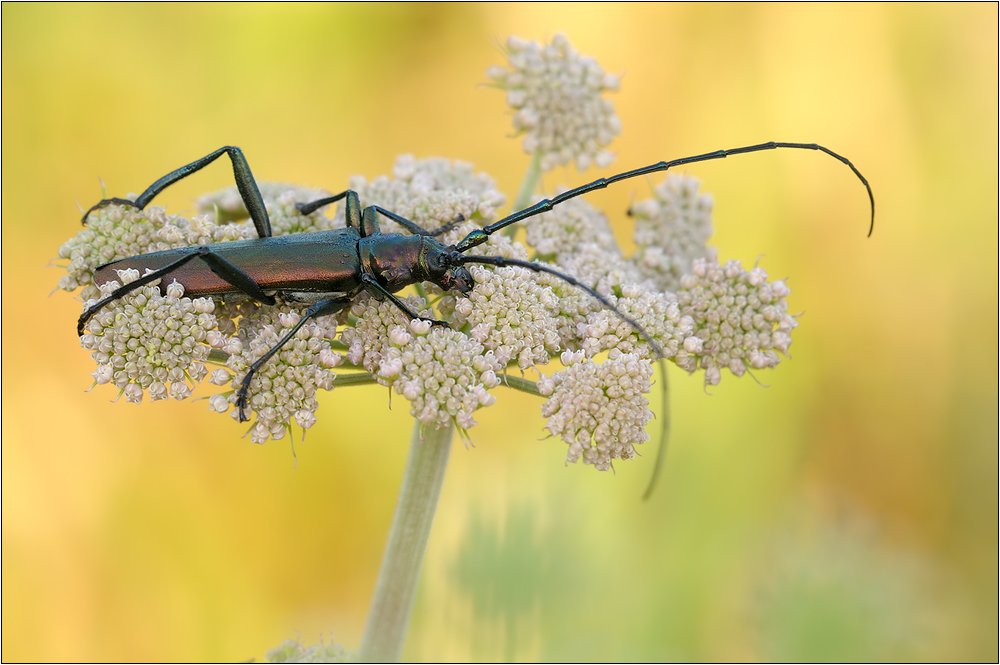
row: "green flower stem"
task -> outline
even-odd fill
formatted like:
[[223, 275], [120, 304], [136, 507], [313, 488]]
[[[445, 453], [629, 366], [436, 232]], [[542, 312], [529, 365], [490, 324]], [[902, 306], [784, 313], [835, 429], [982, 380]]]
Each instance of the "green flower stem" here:
[[205, 362], [220, 365], [225, 365], [229, 357], [229, 354], [221, 350], [212, 348]]
[[[532, 197], [537, 187], [541, 174], [541, 152], [536, 152], [532, 157], [531, 161], [523, 179], [519, 190], [512, 207], [512, 212], [516, 212], [528, 207]], [[503, 233], [516, 232], [516, 226], [510, 226]]]
[[398, 662], [405, 640], [423, 558], [442, 485], [454, 430], [453, 424], [441, 429], [422, 428], [419, 422], [415, 422], [410, 451], [393, 521], [359, 653], [361, 662]]
[[[369, 385], [377, 383], [375, 377], [368, 373], [359, 371], [359, 372], [342, 373], [337, 375], [333, 382], [333, 387], [344, 387], [360, 385]], [[501, 385], [519, 391], [536, 396], [541, 396], [536, 382], [526, 379], [508, 374], [501, 375]]]
[[370, 373], [364, 372], [352, 372], [339, 374], [333, 379], [333, 387], [343, 387], [355, 385], [368, 385], [377, 383], [375, 379]]
[[537, 396], [542, 396], [537, 387], [538, 383], [525, 379], [505, 374], [500, 377], [501, 385], [505, 385], [509, 388]]

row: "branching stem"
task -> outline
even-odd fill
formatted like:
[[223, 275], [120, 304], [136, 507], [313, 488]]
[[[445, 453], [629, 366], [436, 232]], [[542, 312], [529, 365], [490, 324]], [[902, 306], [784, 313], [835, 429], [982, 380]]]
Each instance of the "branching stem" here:
[[527, 393], [536, 396], [542, 396], [537, 387], [537, 383], [526, 379], [505, 374], [501, 378], [501, 385], [504, 385], [512, 389]]

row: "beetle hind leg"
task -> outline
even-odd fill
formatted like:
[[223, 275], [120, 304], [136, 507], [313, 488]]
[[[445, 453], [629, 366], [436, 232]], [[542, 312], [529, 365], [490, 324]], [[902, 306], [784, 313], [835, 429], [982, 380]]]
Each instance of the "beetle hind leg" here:
[[87, 218], [92, 211], [114, 203], [131, 206], [141, 210], [156, 196], [170, 185], [200, 170], [214, 161], [223, 154], [227, 154], [232, 162], [235, 180], [239, 193], [260, 237], [270, 237], [272, 233], [269, 217], [264, 202], [246, 159], [240, 149], [234, 146], [225, 146], [193, 162], [177, 169], [160, 178], [151, 185], [134, 201], [115, 198], [102, 200], [83, 215], [82, 223], [86, 224]]

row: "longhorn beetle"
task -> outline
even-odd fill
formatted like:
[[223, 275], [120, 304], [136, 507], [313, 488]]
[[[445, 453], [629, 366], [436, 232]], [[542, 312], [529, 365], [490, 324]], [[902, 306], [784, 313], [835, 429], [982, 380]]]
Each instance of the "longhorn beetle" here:
[[[273, 238], [266, 206], [241, 149], [227, 145], [158, 179], [134, 200], [115, 198], [101, 200], [83, 215], [83, 225], [92, 211], [114, 203], [142, 210], [164, 189], [227, 154], [232, 162], [237, 189], [256, 229], [259, 238], [155, 252], [109, 262], [96, 268], [93, 281], [99, 285], [111, 280], [115, 270], [132, 268], [147, 273], [86, 308], [79, 318], [77, 330], [81, 336], [89, 319], [107, 304], [148, 283], [171, 275], [191, 297], [241, 295], [272, 306], [277, 300], [311, 304], [294, 327], [249, 368], [236, 395], [240, 421], [246, 421], [249, 389], [254, 374], [311, 318], [334, 314], [348, 306], [363, 291], [379, 299], [387, 299], [413, 320], [422, 318], [393, 294], [410, 285], [426, 281], [448, 290], [469, 293], [475, 284], [466, 265], [517, 266], [555, 276], [587, 292], [637, 331], [662, 360], [663, 352], [647, 332], [604, 297], [572, 277], [541, 264], [495, 256], [467, 255], [468, 251], [486, 242], [493, 233], [530, 217], [541, 214], [570, 199], [621, 181], [665, 170], [679, 165], [724, 158], [732, 155], [781, 148], [819, 150], [846, 164], [866, 187], [871, 203], [870, 235], [873, 228], [875, 204], [870, 184], [849, 160], [818, 144], [771, 142], [661, 162], [590, 182], [511, 214], [494, 223], [471, 232], [455, 245], [447, 246], [435, 238], [463, 219], [458, 219], [433, 231], [373, 204], [362, 209], [358, 194], [351, 190], [297, 206], [301, 214], [309, 214], [330, 203], [346, 200], [346, 228]], [[379, 232], [378, 214], [399, 224], [413, 235]], [[449, 326], [444, 320], [424, 319], [437, 326]]]

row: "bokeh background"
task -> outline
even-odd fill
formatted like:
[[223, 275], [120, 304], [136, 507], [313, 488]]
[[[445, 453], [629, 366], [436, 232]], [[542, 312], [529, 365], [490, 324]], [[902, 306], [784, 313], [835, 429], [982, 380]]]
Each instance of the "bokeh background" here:
[[[287, 637], [358, 646], [405, 460], [411, 424], [405, 400], [374, 386], [328, 393], [294, 467], [288, 440], [257, 447], [204, 403], [113, 404], [110, 386], [87, 392], [93, 365], [73, 331], [80, 304], [63, 291], [48, 297], [61, 273], [46, 264], [79, 228], [79, 209], [101, 198], [99, 175], [119, 197], [224, 144], [241, 145], [258, 177], [341, 190], [351, 174], [388, 174], [398, 153], [471, 160], [512, 197], [529, 160], [514, 139], [502, 92], [484, 86], [486, 67], [504, 62], [497, 45], [511, 34], [542, 41], [561, 31], [608, 70], [625, 74], [615, 101], [623, 126], [612, 169], [555, 171], [544, 179], [549, 189], [660, 160], [768, 140], [818, 141], [852, 158], [874, 186], [879, 206], [874, 235], [867, 239], [868, 197], [848, 169], [817, 152], [772, 152], [690, 167], [716, 199], [716, 243], [722, 259], [760, 260], [773, 277], [790, 277], [792, 310], [804, 311], [790, 360], [762, 377], [768, 388], [727, 375], [707, 396], [699, 378], [671, 369], [672, 442], [661, 486], [649, 502], [640, 501], [654, 456], [619, 464], [615, 475], [563, 464], [566, 444], [545, 440], [538, 400], [503, 389], [472, 432], [475, 448], [454, 448], [423, 572], [406, 660], [994, 660], [998, 657], [997, 291], [998, 269], [997, 5], [378, 5], [45, 5], [3, 4], [2, 301], [3, 660], [257, 660]], [[222, 161], [157, 198], [170, 211], [191, 210], [194, 196], [231, 184], [231, 169]], [[648, 196], [652, 181], [624, 184], [589, 198], [607, 211], [623, 244], [629, 245], [628, 201]]]

